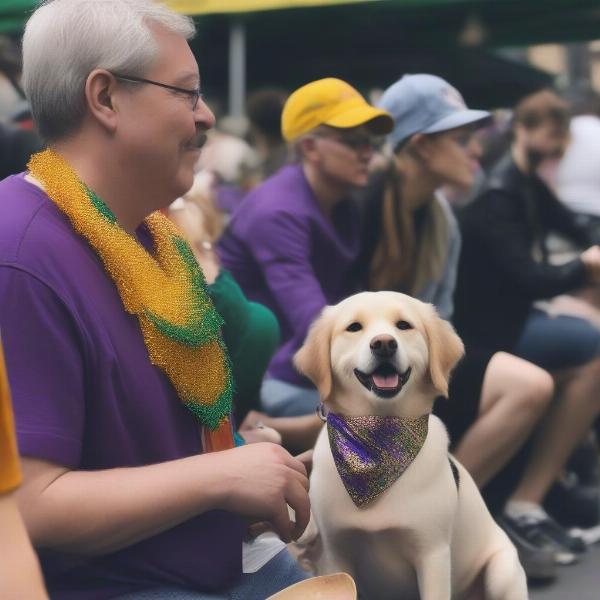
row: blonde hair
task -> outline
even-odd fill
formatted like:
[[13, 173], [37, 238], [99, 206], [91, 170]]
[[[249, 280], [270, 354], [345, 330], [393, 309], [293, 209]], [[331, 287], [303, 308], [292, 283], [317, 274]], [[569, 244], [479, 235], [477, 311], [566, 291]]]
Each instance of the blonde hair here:
[[213, 191], [210, 187], [210, 182], [198, 174], [194, 180], [192, 188], [170, 208], [169, 215], [195, 249], [201, 249], [205, 243], [215, 244], [221, 236], [225, 226], [225, 217], [216, 205]]
[[386, 173], [383, 195], [381, 222], [381, 233], [372, 258], [369, 271], [369, 285], [371, 290], [400, 290], [417, 297], [429, 281], [439, 281], [442, 277], [447, 259], [449, 231], [449, 218], [439, 198], [434, 195], [424, 207], [425, 215], [421, 231], [417, 233], [413, 211], [402, 198], [402, 172], [398, 159], [395, 157]]
[[202, 221], [198, 233], [204, 240], [213, 243], [217, 242], [223, 232], [225, 225], [225, 219], [224, 215], [217, 206], [214, 190], [209, 188], [202, 182], [200, 177], [197, 176], [191, 189], [183, 196], [184, 200], [190, 203], [196, 207], [201, 215]]

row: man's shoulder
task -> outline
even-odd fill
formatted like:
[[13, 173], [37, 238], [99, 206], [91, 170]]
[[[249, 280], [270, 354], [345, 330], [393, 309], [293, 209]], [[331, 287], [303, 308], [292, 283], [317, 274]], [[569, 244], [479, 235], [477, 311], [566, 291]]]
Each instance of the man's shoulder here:
[[0, 264], [16, 264], [32, 272], [38, 272], [44, 265], [60, 263], [65, 257], [73, 258], [73, 254], [82, 246], [81, 239], [76, 235], [67, 219], [57, 208], [41, 189], [27, 181], [22, 174], [9, 177], [0, 182]]

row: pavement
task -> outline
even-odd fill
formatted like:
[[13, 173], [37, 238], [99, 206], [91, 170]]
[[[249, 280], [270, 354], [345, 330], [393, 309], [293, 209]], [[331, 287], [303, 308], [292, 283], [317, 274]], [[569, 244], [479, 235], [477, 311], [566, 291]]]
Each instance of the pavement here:
[[574, 565], [559, 568], [559, 575], [556, 581], [550, 585], [535, 587], [530, 586], [530, 600], [600, 600], [600, 545], [596, 545], [586, 554], [580, 562]]

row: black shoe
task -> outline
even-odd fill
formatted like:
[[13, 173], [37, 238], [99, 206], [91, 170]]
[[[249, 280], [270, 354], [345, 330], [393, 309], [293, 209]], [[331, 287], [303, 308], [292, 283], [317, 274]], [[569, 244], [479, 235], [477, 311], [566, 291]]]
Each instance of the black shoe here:
[[545, 543], [545, 540], [540, 540], [534, 539], [530, 540], [530, 531], [523, 535], [519, 528], [513, 526], [511, 519], [505, 516], [501, 516], [496, 518], [499, 525], [505, 532], [515, 547], [518, 553], [519, 559], [528, 579], [540, 581], [550, 581], [555, 579], [557, 574], [554, 546], [540, 546], [534, 541], [541, 541]]
[[586, 545], [582, 538], [572, 535], [564, 528], [549, 516], [548, 518], [540, 522], [539, 526], [544, 533], [558, 544], [572, 552], [573, 554], [578, 555], [585, 553], [587, 549]]
[[[503, 528], [507, 531], [507, 528], [524, 539], [537, 549], [544, 550], [552, 554], [555, 564], [562, 565], [568, 565], [576, 563], [579, 558], [579, 554], [573, 551], [558, 540], [558, 534], [554, 527], [542, 527], [543, 524], [551, 520], [548, 516], [541, 518], [536, 515], [525, 515], [515, 519], [504, 513], [502, 517]], [[571, 536], [557, 524], [553, 522], [565, 536]]]
[[600, 524], [600, 485], [579, 485], [576, 475], [570, 474], [568, 476], [555, 483], [551, 488], [544, 501], [544, 507], [561, 525], [568, 527], [589, 528]]

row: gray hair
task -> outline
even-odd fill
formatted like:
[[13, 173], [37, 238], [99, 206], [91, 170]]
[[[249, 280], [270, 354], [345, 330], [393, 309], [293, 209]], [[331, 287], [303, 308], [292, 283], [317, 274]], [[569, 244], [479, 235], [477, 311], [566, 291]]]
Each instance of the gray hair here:
[[40, 133], [47, 141], [54, 141], [66, 137], [78, 128], [86, 111], [84, 91], [86, 79], [92, 70], [99, 68], [135, 76], [143, 76], [156, 58], [158, 47], [149, 26], [157, 25], [186, 39], [192, 38], [196, 32], [193, 21], [188, 17], [173, 12], [163, 5], [152, 0], [47, 0], [40, 5], [27, 22], [23, 39], [23, 86], [30, 103], [33, 116]]

